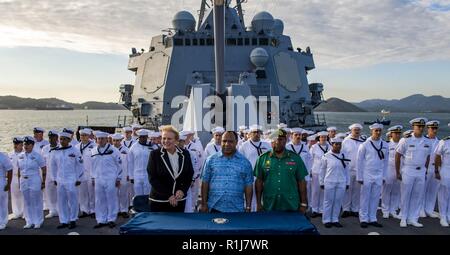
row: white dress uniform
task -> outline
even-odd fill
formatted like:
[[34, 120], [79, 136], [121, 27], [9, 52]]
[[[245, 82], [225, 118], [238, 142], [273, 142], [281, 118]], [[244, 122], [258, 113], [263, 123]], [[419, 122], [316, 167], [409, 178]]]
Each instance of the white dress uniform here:
[[357, 157], [357, 153], [360, 145], [365, 141], [360, 138], [358, 139], [349, 136], [344, 139], [342, 146], [342, 152], [345, 156], [351, 160], [349, 164], [350, 183], [349, 188], [346, 192], [343, 204], [343, 211], [354, 212], [359, 212], [360, 196], [361, 185], [356, 181], [357, 163], [356, 159]]
[[216, 153], [221, 151], [221, 146], [220, 144], [218, 145], [213, 142], [215, 141], [213, 141], [211, 142], [206, 145], [205, 150], [206, 158], [207, 158], [212, 155]]
[[435, 168], [435, 150], [440, 140], [437, 138], [431, 139], [427, 137], [431, 143], [431, 152], [429, 166], [427, 170], [426, 176], [426, 180], [424, 190], [424, 195], [423, 199], [422, 210], [428, 215], [433, 215], [435, 209], [438, 191], [440, 183], [435, 177], [434, 166]]
[[13, 167], [9, 158], [6, 154], [2, 153], [0, 153], [0, 230], [5, 228], [8, 221], [8, 191], [4, 191], [5, 186], [8, 184], [7, 175], [8, 172], [13, 170]]
[[310, 202], [313, 212], [318, 213], [323, 213], [323, 191], [320, 187], [319, 178], [321, 167], [322, 158], [324, 154], [328, 152], [332, 148], [326, 141], [325, 145], [321, 145], [318, 143], [313, 145], [310, 151], [312, 159], [312, 164], [311, 171], [312, 175], [311, 184], [311, 198]]
[[151, 186], [149, 180], [147, 169], [150, 154], [154, 149], [153, 147], [147, 144], [143, 145], [138, 142], [131, 146], [129, 160], [129, 175], [131, 180], [134, 180], [134, 192], [135, 196], [146, 195], [150, 195]]
[[382, 195], [382, 210], [383, 214], [392, 215], [397, 215], [396, 211], [399, 209], [400, 201], [400, 182], [397, 177], [395, 166], [395, 159], [396, 149], [399, 144], [391, 140], [388, 146], [389, 152], [388, 167], [386, 175], [385, 182], [383, 186]]
[[31, 153], [23, 152], [20, 154], [17, 162], [19, 170], [20, 180], [20, 189], [23, 195], [24, 199], [24, 206], [25, 212], [24, 214], [27, 226], [31, 226], [33, 225], [38, 228], [41, 226], [44, 220], [43, 213], [43, 194], [41, 188], [42, 179], [41, 174], [41, 168], [45, 167], [45, 160], [40, 154], [33, 150]]
[[426, 165], [427, 159], [431, 153], [431, 144], [428, 138], [422, 137], [417, 138], [413, 135], [410, 137], [401, 139], [395, 151], [402, 155], [404, 160], [401, 169], [402, 178], [401, 189], [401, 219], [410, 223], [417, 223], [420, 212], [420, 206], [423, 196], [423, 192], [425, 183]]
[[129, 163], [130, 151], [127, 147], [123, 146], [122, 146], [117, 149], [119, 150], [122, 162], [122, 177], [118, 191], [119, 205], [119, 212], [122, 213], [128, 213], [130, 202], [129, 184], [129, 174]]
[[59, 220], [61, 224], [68, 224], [77, 220], [78, 218], [79, 207], [78, 196], [78, 187], [76, 186], [76, 182], [81, 182], [84, 172], [82, 155], [78, 149], [70, 145], [64, 148], [59, 147], [50, 152], [51, 155], [50, 160], [50, 172], [53, 180], [57, 182], [57, 188]]
[[42, 155], [42, 150], [45, 146], [50, 144], [48, 140], [42, 139], [44, 140], [38, 141], [40, 142], [36, 141], [34, 145], [33, 150], [34, 151]]
[[80, 207], [80, 211], [89, 214], [93, 214], [95, 211], [95, 192], [94, 185], [92, 182], [92, 151], [96, 145], [94, 141], [90, 141], [85, 144], [81, 142], [74, 147], [79, 151], [82, 156], [83, 160], [83, 165], [84, 173], [81, 179], [81, 183], [78, 189], [79, 203]]
[[14, 218], [18, 218], [23, 217], [24, 213], [24, 206], [23, 195], [20, 189], [19, 181], [18, 164], [17, 164], [19, 156], [21, 153], [16, 152], [12, 152], [9, 154], [9, 158], [13, 166], [13, 176], [11, 186], [11, 203], [12, 211]]
[[[128, 191], [130, 198], [130, 207], [132, 204], [132, 198], [133, 198], [135, 194], [134, 193], [134, 186], [130, 181], [128, 187]], [[122, 142], [122, 145], [128, 147], [126, 148], [131, 149], [132, 145], [135, 145], [133, 144], [137, 141], [132, 138], [129, 139], [131, 140], [126, 140], [125, 138]]]
[[286, 145], [286, 149], [291, 151], [295, 153], [299, 156], [300, 156], [304, 163], [308, 174], [309, 175], [305, 176], [305, 180], [307, 183], [307, 200], [311, 202], [311, 192], [312, 194], [311, 187], [311, 174], [312, 158], [310, 154], [309, 147], [307, 143], [302, 141], [300, 144], [296, 145], [291, 141]]
[[339, 222], [339, 216], [346, 188], [350, 181], [348, 167], [348, 160], [343, 153], [336, 154], [329, 150], [322, 158], [322, 162], [320, 168], [319, 182], [321, 186], [324, 186], [324, 199], [322, 221], [324, 223], [334, 223]]
[[439, 211], [441, 219], [441, 222], [445, 220], [450, 223], [450, 136], [440, 141], [435, 151], [435, 154], [441, 156], [441, 161], [442, 163], [439, 171], [441, 178], [439, 190], [438, 195], [438, 201]]
[[192, 213], [196, 210], [195, 209], [197, 203], [199, 190], [199, 186], [196, 185], [196, 182], [199, 178], [201, 170], [202, 165], [199, 157], [197, 152], [195, 151], [188, 150], [190, 154], [192, 164], [194, 172], [193, 178], [193, 182], [189, 189], [188, 189], [186, 197], [185, 210], [186, 213]]
[[[57, 194], [57, 186], [55, 186], [54, 182], [55, 180], [51, 174], [48, 174], [46, 180], [44, 192], [44, 199], [46, 206], [49, 211], [49, 215], [52, 215], [56, 216], [58, 215]], [[52, 149], [58, 147], [53, 147], [49, 144], [45, 146], [44, 146], [41, 152], [41, 154], [43, 157], [46, 163], [47, 168], [47, 172], [50, 173], [52, 172], [51, 168], [50, 163], [51, 156], [54, 154], [50, 152]]]
[[363, 143], [359, 147], [357, 157], [357, 181], [363, 181], [363, 185], [361, 187], [360, 206], [359, 215], [360, 222], [364, 222], [368, 223], [377, 222], [377, 218], [376, 215], [380, 199], [382, 184], [386, 178], [388, 166], [389, 153], [388, 144], [381, 139], [375, 140], [370, 137]]
[[122, 168], [121, 166], [122, 162], [119, 151], [113, 146], [109, 144], [101, 148], [97, 146], [92, 150], [92, 176], [95, 181], [95, 212], [97, 223], [105, 224], [108, 222], [113, 222], [116, 220], [118, 212], [118, 192], [115, 184], [122, 179]]
[[[250, 161], [253, 170], [255, 168], [256, 162], [259, 157], [259, 156], [268, 151], [271, 149], [271, 145], [265, 141], [261, 141], [255, 142], [250, 139], [242, 143], [241, 147], [239, 148], [239, 152], [247, 159]], [[256, 212], [257, 208], [256, 197], [255, 185], [253, 183], [253, 193], [251, 206], [251, 210], [252, 212]]]

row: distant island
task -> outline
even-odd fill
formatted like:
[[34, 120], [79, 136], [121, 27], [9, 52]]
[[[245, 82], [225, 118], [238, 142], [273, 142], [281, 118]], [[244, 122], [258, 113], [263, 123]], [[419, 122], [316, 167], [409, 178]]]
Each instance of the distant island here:
[[366, 110], [359, 107], [351, 103], [345, 101], [338, 98], [332, 98], [327, 99], [324, 103], [323, 103], [318, 106], [315, 110], [315, 111], [324, 112], [366, 112]]
[[83, 109], [92, 110], [126, 110], [122, 105], [115, 103], [108, 103], [91, 101], [79, 104], [67, 102], [56, 98], [48, 98], [38, 99], [28, 98], [24, 98], [13, 96], [0, 96], [0, 109], [21, 110], [85, 110]]

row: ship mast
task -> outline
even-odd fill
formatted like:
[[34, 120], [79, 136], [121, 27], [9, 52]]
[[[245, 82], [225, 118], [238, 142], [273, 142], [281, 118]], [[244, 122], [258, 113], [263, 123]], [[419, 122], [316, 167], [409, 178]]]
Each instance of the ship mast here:
[[[225, 10], [226, 6], [225, 3], [227, 0], [213, 0], [214, 28], [214, 40], [215, 62], [215, 71], [216, 91], [216, 95], [219, 100], [221, 100], [222, 105], [222, 109], [218, 108], [216, 103], [215, 120], [216, 126], [226, 127], [226, 91], [224, 77], [224, 67], [225, 63], [224, 59], [225, 55]], [[222, 118], [217, 118], [218, 116], [222, 116]]]

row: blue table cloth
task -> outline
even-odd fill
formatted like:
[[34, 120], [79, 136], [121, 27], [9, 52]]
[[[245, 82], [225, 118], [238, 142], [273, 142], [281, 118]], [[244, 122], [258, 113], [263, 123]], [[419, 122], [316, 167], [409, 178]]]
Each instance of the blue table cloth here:
[[158, 213], [145, 212], [138, 214], [127, 223], [120, 227], [120, 234], [125, 235], [291, 235], [318, 234], [314, 225], [310, 223], [306, 217], [298, 213], [267, 212], [255, 213]]

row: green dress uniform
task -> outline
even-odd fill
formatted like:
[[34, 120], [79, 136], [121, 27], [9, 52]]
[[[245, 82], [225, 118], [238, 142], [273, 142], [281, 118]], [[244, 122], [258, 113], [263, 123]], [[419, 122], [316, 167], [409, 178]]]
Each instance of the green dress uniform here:
[[261, 155], [258, 159], [255, 166], [254, 173], [255, 176], [263, 181], [264, 185], [262, 203], [265, 211], [295, 211], [299, 209], [300, 205], [300, 197], [298, 187], [298, 181], [303, 180], [308, 173], [304, 163], [300, 156], [288, 150], [285, 150], [281, 158], [276, 157], [275, 153], [271, 150]]

